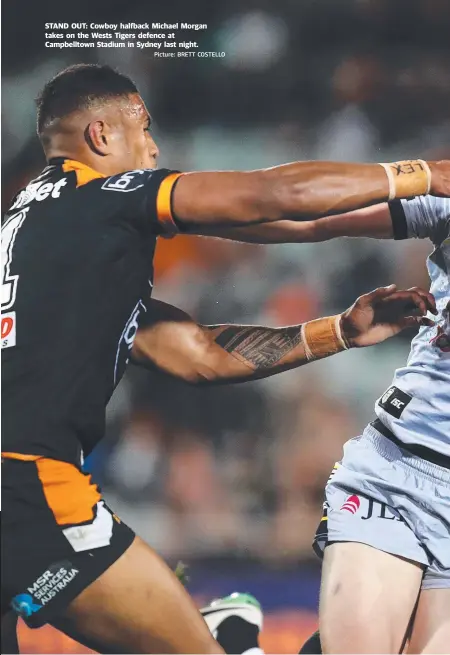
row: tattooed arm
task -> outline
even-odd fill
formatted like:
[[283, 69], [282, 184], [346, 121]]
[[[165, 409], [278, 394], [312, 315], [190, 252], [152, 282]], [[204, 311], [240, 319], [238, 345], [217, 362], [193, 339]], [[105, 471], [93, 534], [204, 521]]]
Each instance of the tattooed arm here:
[[277, 328], [235, 325], [201, 326], [182, 311], [161, 301], [151, 300], [143, 322], [138, 330], [132, 351], [132, 362], [151, 368], [157, 368], [193, 384], [242, 382], [270, 376], [275, 374], [339, 352], [347, 348], [374, 345], [396, 334], [406, 327], [419, 324], [430, 324], [429, 319], [425, 318], [426, 310], [435, 311], [434, 300], [431, 295], [417, 288], [399, 292], [392, 286], [379, 289], [360, 297], [353, 306], [341, 315], [316, 320], [300, 325]]
[[[214, 326], [200, 326], [181, 310], [152, 299], [150, 307], [155, 322], [139, 329], [132, 349], [132, 362], [151, 368], [157, 368], [195, 384], [245, 381], [267, 376], [305, 362], [306, 357], [301, 337], [301, 325], [278, 329], [234, 325]], [[160, 318], [155, 318], [154, 309]]]

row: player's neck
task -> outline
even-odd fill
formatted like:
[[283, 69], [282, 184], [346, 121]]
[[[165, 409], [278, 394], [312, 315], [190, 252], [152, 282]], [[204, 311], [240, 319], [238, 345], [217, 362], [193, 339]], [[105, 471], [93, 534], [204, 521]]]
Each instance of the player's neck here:
[[75, 149], [67, 148], [53, 148], [46, 151], [46, 158], [49, 163], [55, 160], [68, 160], [75, 161], [104, 175], [112, 175], [116, 171], [109, 171], [110, 166], [103, 162], [101, 157], [95, 157]]

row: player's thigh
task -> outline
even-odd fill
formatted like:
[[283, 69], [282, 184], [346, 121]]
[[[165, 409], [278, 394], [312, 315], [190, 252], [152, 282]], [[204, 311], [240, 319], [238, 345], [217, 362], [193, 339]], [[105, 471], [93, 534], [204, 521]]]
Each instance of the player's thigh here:
[[70, 604], [61, 617], [66, 632], [74, 631], [88, 641], [103, 644], [107, 652], [159, 653], [219, 653], [223, 652], [210, 633], [206, 624], [187, 592], [167, 565], [141, 539], [136, 538], [130, 548], [108, 569]]
[[450, 652], [450, 587], [448, 588], [424, 589], [421, 593], [414, 622], [411, 640], [409, 645], [408, 652], [416, 654], [423, 653], [429, 653], [442, 654]]
[[365, 544], [352, 542], [337, 542], [329, 545], [325, 550], [322, 577], [319, 617], [321, 640], [324, 653], [396, 653], [400, 652], [421, 585], [422, 575], [422, 567], [415, 563], [379, 550]]

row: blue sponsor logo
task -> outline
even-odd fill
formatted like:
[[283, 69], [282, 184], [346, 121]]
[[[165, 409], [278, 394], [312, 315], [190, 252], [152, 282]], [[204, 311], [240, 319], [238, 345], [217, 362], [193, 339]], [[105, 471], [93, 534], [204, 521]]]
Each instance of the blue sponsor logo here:
[[23, 618], [27, 618], [41, 609], [43, 606], [39, 604], [33, 602], [33, 597], [29, 594], [19, 594], [12, 599], [11, 605], [14, 611]]

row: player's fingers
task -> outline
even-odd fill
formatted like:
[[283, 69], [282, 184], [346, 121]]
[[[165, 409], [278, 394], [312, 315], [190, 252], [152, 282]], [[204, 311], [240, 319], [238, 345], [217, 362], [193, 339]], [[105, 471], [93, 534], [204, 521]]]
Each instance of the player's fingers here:
[[426, 317], [415, 317], [418, 319], [417, 321], [420, 326], [425, 326], [432, 327], [436, 325], [436, 323], [432, 320]]
[[410, 299], [406, 303], [406, 309], [415, 307], [423, 315], [430, 311], [433, 313], [435, 312], [435, 307], [434, 298], [427, 292], [421, 289], [415, 287], [415, 288], [409, 290], [405, 293], [410, 294]]
[[425, 301], [430, 312], [436, 315], [438, 312], [435, 299], [433, 295], [429, 292], [419, 287], [413, 287], [407, 290], [409, 291], [413, 291], [419, 294]]
[[401, 319], [398, 324], [401, 329], [405, 329], [415, 327], [417, 327], [417, 320], [419, 317], [408, 316]]
[[[385, 304], [389, 307], [393, 307], [408, 314], [413, 311], [417, 312], [422, 315], [426, 314], [428, 310], [428, 306], [427, 299], [422, 297], [422, 295], [415, 291], [407, 290], [409, 291], [403, 291], [397, 292], [386, 299]], [[393, 306], [392, 303], [396, 303]]]
[[433, 321], [423, 316], [407, 316], [402, 319], [399, 324], [402, 329], [413, 327], [427, 326], [431, 327], [435, 325]]
[[378, 300], [381, 300], [390, 296], [395, 293], [397, 288], [395, 284], [391, 285], [377, 288], [370, 292], [361, 296], [357, 301], [362, 305], [368, 305]]

